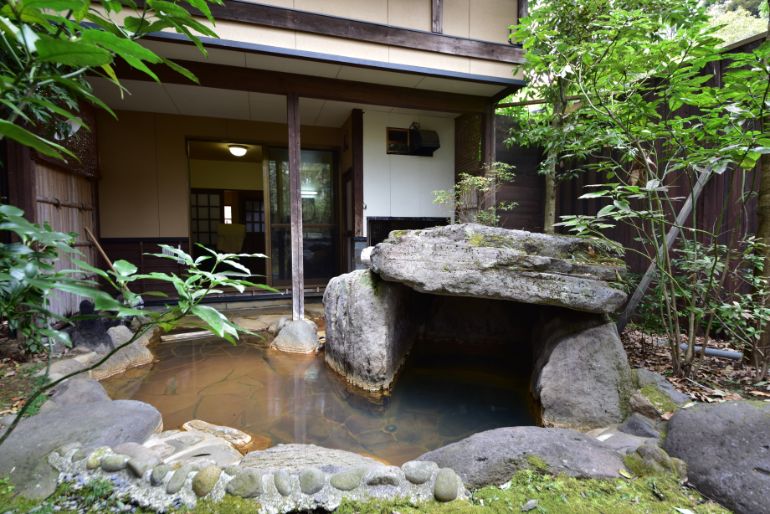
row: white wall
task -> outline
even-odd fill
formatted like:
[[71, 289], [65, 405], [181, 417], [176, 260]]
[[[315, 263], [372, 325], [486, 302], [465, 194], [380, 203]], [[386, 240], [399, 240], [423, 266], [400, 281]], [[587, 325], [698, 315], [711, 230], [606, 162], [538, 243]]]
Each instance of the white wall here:
[[[454, 118], [408, 115], [375, 111], [365, 111], [363, 117], [363, 165], [365, 217], [385, 216], [402, 217], [450, 217], [451, 207], [433, 204], [433, 191], [452, 188], [454, 183]], [[391, 155], [386, 153], [386, 127], [408, 128], [412, 122], [418, 122], [423, 130], [435, 130], [438, 134], [441, 147], [430, 157]], [[366, 222], [364, 229], [366, 235]]]

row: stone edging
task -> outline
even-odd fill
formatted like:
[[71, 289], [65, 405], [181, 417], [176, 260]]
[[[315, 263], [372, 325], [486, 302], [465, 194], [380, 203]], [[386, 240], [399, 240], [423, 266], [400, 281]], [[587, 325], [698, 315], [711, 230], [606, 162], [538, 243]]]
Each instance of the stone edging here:
[[296, 470], [276, 469], [268, 471], [254, 469], [238, 464], [219, 466], [206, 459], [191, 459], [169, 463], [150, 454], [123, 455], [106, 446], [88, 453], [76, 442], [60, 448], [49, 456], [49, 463], [60, 472], [60, 481], [71, 482], [92, 480], [96, 478], [109, 479], [115, 485], [115, 494], [127, 497], [140, 506], [162, 511], [183, 506], [193, 507], [199, 498], [206, 497], [218, 502], [227, 494], [255, 500], [261, 507], [260, 512], [277, 513], [321, 508], [331, 510], [339, 506], [343, 499], [364, 500], [375, 498], [405, 498], [416, 504], [433, 500], [444, 502], [467, 498], [468, 494], [459, 477], [453, 470], [425, 461], [410, 461], [400, 467], [381, 465], [361, 466], [336, 469], [332, 466], [312, 467]]

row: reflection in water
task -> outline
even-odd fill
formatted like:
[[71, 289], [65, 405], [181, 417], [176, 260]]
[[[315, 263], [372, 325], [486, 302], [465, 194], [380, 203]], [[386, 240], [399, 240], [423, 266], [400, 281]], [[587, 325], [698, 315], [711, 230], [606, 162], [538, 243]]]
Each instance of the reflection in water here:
[[210, 340], [158, 344], [153, 350], [159, 360], [152, 366], [133, 370], [105, 381], [104, 385], [113, 398], [132, 398], [150, 403], [161, 411], [166, 429], [176, 428], [188, 420], [197, 419], [237, 428], [252, 434], [270, 438], [273, 443], [310, 443], [373, 455], [394, 464], [400, 464], [427, 451], [460, 439], [476, 432], [496, 427], [533, 424], [528, 408], [527, 376], [510, 368], [514, 358], [501, 358], [499, 354], [489, 357], [424, 350], [413, 352], [390, 397], [376, 399], [368, 398], [353, 391], [332, 371], [325, 366], [322, 356], [285, 354], [265, 348], [263, 344], [245, 342], [233, 347], [224, 340]]

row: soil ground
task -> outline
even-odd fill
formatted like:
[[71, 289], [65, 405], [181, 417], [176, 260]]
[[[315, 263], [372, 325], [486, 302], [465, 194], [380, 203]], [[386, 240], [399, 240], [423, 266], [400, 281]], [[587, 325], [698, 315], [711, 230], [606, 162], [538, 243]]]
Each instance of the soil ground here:
[[[690, 395], [692, 400], [711, 403], [720, 401], [744, 399], [766, 401], [770, 402], [770, 379], [761, 380], [757, 378], [755, 368], [744, 362], [720, 358], [710, 357], [696, 361], [696, 367], [691, 377], [671, 377], [671, 357], [667, 346], [655, 343], [666, 342], [663, 336], [647, 334], [630, 326], [623, 333], [621, 337], [628, 356], [630, 365], [634, 368], [643, 367], [664, 375], [679, 390]], [[736, 351], [740, 350], [728, 342], [710, 339], [707, 347]], [[703, 338], [698, 338], [696, 345], [703, 345]]]

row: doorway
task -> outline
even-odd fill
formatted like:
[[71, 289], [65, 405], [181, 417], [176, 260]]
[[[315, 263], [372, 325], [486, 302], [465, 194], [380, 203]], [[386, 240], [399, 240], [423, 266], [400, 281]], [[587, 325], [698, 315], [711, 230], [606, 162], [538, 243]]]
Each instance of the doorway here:
[[[336, 219], [335, 174], [336, 161], [334, 151], [302, 149], [300, 170], [303, 229], [303, 259], [305, 283], [312, 285], [325, 285], [327, 281], [338, 273], [338, 237]], [[269, 235], [271, 263], [271, 280], [274, 285], [283, 285], [291, 283], [291, 239], [288, 152], [286, 148], [273, 147], [265, 149], [266, 181], [269, 185]]]
[[[190, 233], [193, 257], [197, 257], [207, 253], [197, 243], [222, 253], [266, 253], [266, 239], [265, 206], [262, 168], [263, 162], [263, 150], [260, 144], [239, 144], [211, 141], [188, 141], [190, 184]], [[266, 276], [265, 258], [241, 258], [240, 262], [250, 270], [252, 281], [264, 283]], [[233, 146], [237, 147], [235, 152], [231, 151]]]

